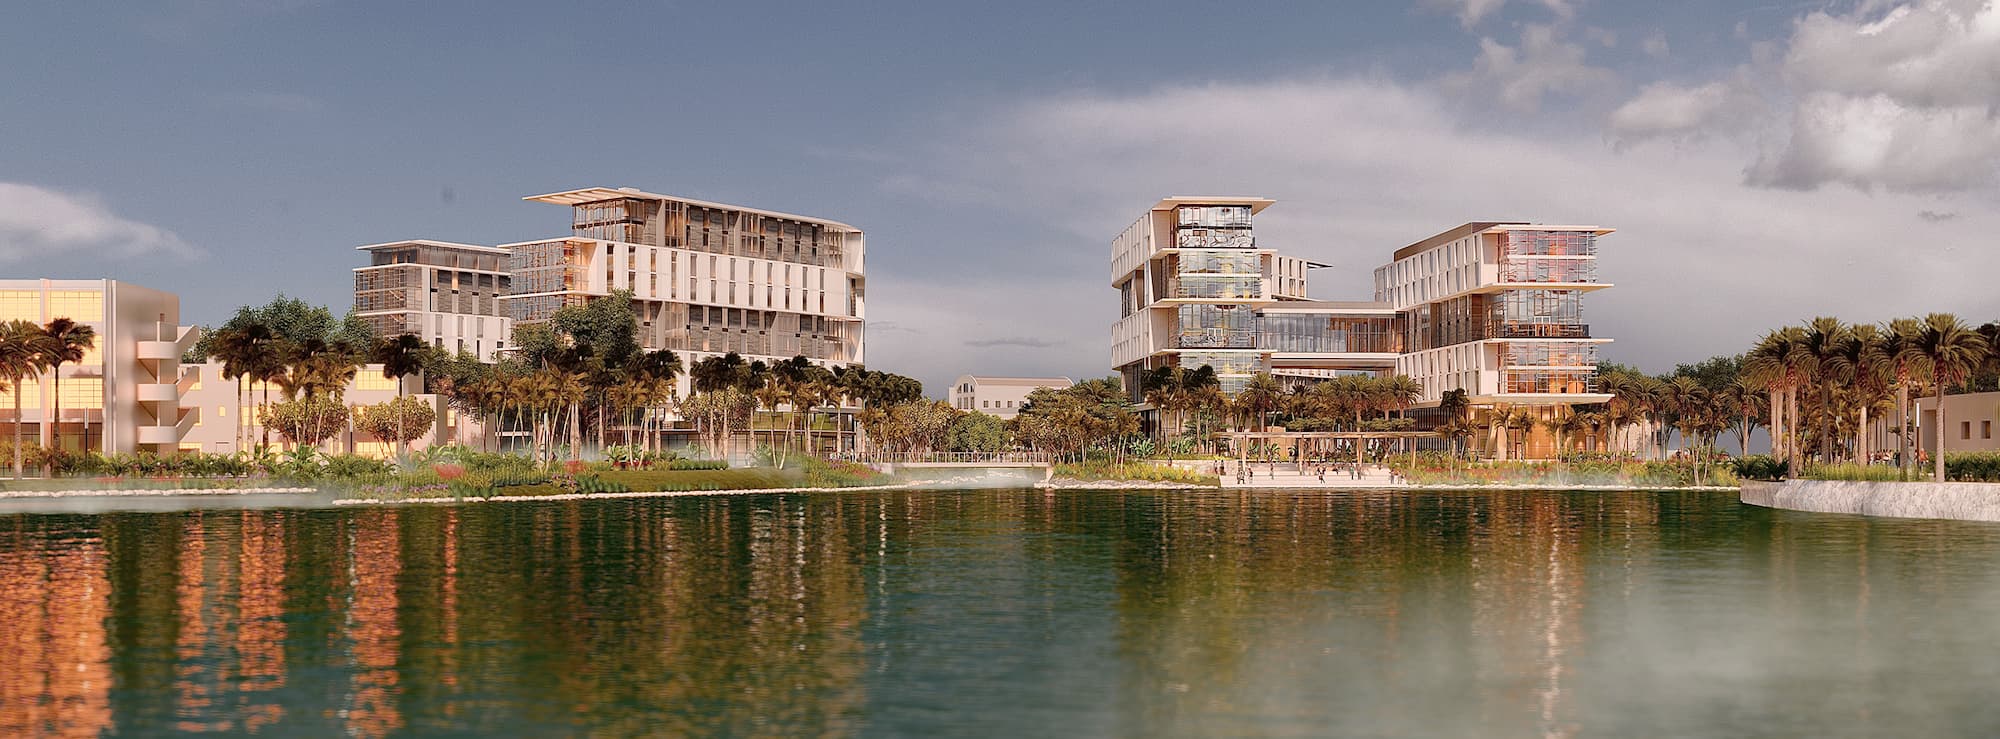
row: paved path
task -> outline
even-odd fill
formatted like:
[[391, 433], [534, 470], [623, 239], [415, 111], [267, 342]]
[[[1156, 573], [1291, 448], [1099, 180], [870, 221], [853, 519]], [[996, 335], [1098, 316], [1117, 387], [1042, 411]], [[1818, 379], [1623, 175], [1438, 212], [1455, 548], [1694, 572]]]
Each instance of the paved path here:
[[1396, 480], [1385, 467], [1371, 465], [1363, 468], [1361, 476], [1357, 480], [1348, 469], [1328, 469], [1325, 482], [1321, 482], [1310, 466], [1305, 474], [1299, 473], [1294, 465], [1279, 462], [1275, 467], [1252, 463], [1257, 474], [1240, 485], [1236, 482], [1233, 470], [1221, 480], [1224, 488], [1253, 489], [1375, 489], [1408, 487], [1407, 483]]

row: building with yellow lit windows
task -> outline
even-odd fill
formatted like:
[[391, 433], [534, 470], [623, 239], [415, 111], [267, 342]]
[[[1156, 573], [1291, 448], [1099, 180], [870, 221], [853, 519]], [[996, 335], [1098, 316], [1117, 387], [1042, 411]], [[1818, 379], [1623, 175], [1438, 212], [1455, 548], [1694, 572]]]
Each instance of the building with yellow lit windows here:
[[[257, 421], [264, 397], [262, 385], [252, 383], [246, 396], [239, 397], [238, 381], [225, 377], [222, 362], [214, 361], [187, 368], [192, 379], [182, 402], [201, 411], [201, 417], [180, 442], [180, 449], [225, 454], [244, 448], [254, 449], [264, 435]], [[411, 442], [410, 449], [419, 450], [438, 442], [478, 446], [483, 430], [475, 417], [459, 415], [433, 394], [422, 393], [422, 382], [416, 375], [404, 378], [403, 393], [433, 407], [438, 417], [430, 433]], [[397, 382], [383, 377], [381, 364], [364, 364], [342, 394], [341, 401], [352, 408], [388, 402], [398, 397]], [[396, 445], [352, 429], [344, 429], [320, 445], [321, 451], [381, 457], [393, 456]], [[241, 435], [245, 440], [239, 448], [239, 427], [248, 416], [249, 423]], [[274, 386], [269, 399], [275, 404], [283, 399]], [[270, 433], [271, 444], [276, 447], [281, 440], [274, 428]]]
[[41, 326], [60, 316], [90, 326], [96, 334], [95, 345], [80, 362], [62, 365], [59, 379], [52, 372], [23, 382], [17, 418], [13, 398], [0, 399], [0, 418], [46, 446], [117, 453], [173, 451], [200, 418], [199, 409], [182, 403], [182, 395], [193, 381], [180, 365], [180, 357], [199, 337], [199, 329], [179, 324], [179, 298], [174, 294], [112, 280], [0, 279], [0, 320], [25, 320]]

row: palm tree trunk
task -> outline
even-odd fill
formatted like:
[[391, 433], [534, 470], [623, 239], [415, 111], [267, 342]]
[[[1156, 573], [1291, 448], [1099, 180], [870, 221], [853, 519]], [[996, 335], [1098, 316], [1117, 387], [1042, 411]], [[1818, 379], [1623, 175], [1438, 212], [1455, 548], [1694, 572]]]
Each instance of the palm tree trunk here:
[[1944, 457], [1946, 416], [1943, 405], [1946, 383], [1940, 378], [1936, 385], [1936, 436], [1937, 443], [1934, 455], [1935, 482], [1941, 482], [1945, 481], [1945, 462]]
[[1869, 410], [1865, 402], [1860, 409], [1859, 423], [1856, 433], [1856, 455], [1859, 464], [1866, 465], [1870, 463], [1869, 455], [1870, 449], [1868, 435], [1868, 424]]
[[1905, 478], [1911, 471], [1910, 437], [1909, 408], [1910, 403], [1908, 382], [1898, 382], [1898, 427], [1896, 436], [1898, 443], [1898, 464]]
[[20, 398], [23, 384], [21, 378], [15, 378], [12, 383], [13, 389], [14, 428], [13, 449], [13, 462], [14, 480], [22, 479], [23, 456], [22, 449], [22, 411]]
[[60, 425], [62, 416], [61, 412], [62, 408], [60, 389], [60, 372], [61, 362], [53, 363], [50, 373], [53, 389], [52, 423], [44, 424], [49, 427], [48, 435], [51, 441], [50, 445], [54, 448], [60, 449], [62, 445], [60, 439]]

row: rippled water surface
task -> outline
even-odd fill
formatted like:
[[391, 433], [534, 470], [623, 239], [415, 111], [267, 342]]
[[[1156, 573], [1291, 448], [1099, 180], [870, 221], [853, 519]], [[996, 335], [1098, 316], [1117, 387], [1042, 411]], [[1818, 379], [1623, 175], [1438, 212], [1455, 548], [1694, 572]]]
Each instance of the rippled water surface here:
[[173, 733], [566, 735], [1353, 735], [1450, 736], [1995, 735], [2000, 724], [2000, 525], [1785, 513], [1750, 507], [1718, 493], [1123, 493], [970, 491], [748, 496], [369, 509], [0, 515], [0, 736]]

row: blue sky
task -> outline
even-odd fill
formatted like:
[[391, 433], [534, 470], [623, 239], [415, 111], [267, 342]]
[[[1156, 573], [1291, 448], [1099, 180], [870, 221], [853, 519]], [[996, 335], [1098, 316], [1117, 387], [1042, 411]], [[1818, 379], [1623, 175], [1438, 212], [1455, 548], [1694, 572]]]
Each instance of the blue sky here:
[[566, 213], [520, 196], [581, 186], [625, 186], [836, 218], [869, 231], [870, 365], [917, 376], [939, 389], [959, 372], [1099, 375], [1108, 372], [1108, 241], [1156, 198], [1172, 194], [1250, 194], [1280, 199], [1260, 222], [1267, 244], [1337, 266], [1313, 277], [1318, 297], [1366, 297], [1371, 271], [1393, 248], [1468, 220], [1499, 218], [1610, 224], [1602, 273], [1620, 287], [1593, 296], [1585, 310], [1598, 333], [1619, 339], [1606, 356], [1654, 370], [1739, 348], [1768, 326], [1826, 312], [1864, 321], [1935, 308], [1995, 319], [1994, 172], [2000, 168], [2000, 15], [1988, 0], [1781, 3], [1462, 0], [1404, 3], [385, 3], [296, 0], [165, 0], [155, 3], [17, 3], [0, 22], [0, 272], [13, 277], [113, 277], [181, 291], [186, 321], [212, 322], [281, 291], [344, 309], [360, 244], [415, 237], [500, 244], [564, 232]]

